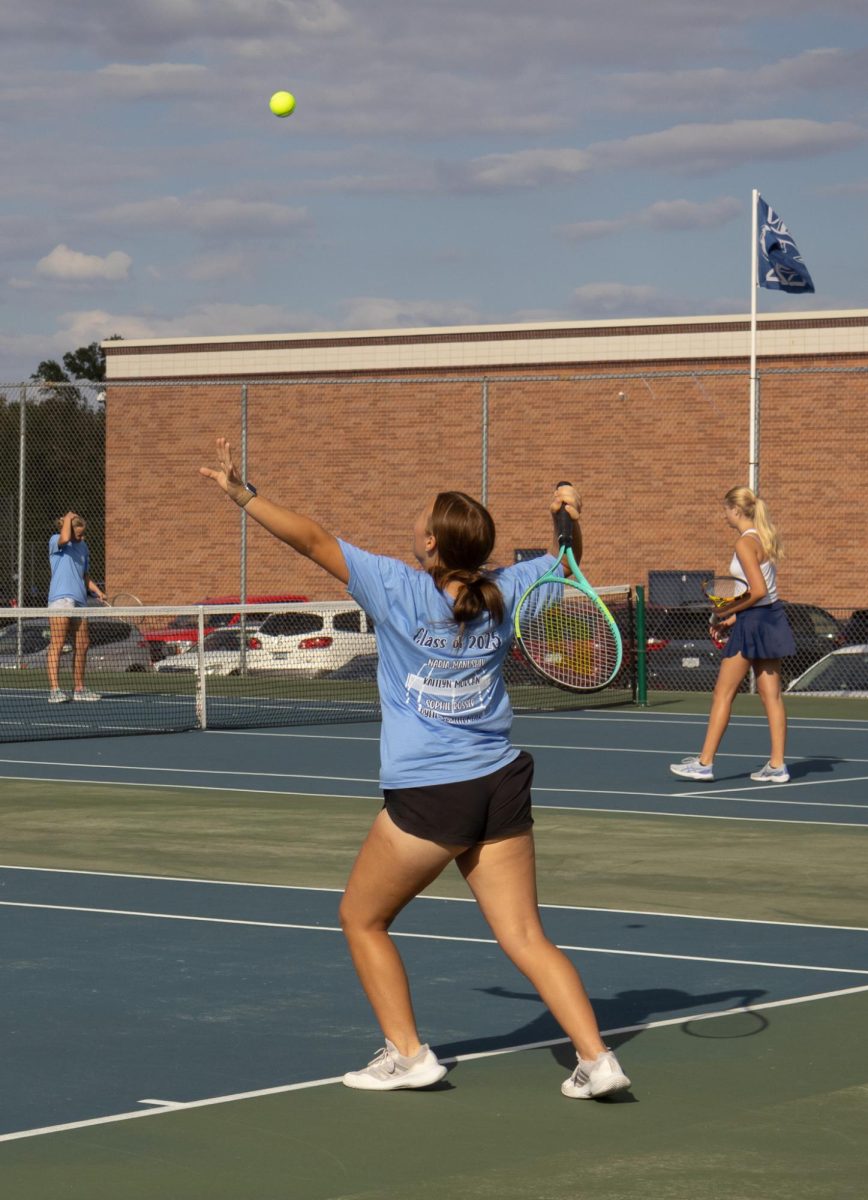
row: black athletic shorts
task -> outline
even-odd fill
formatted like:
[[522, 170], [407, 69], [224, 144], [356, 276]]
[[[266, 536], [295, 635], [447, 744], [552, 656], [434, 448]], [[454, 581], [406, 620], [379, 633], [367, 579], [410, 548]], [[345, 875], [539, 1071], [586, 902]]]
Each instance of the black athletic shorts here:
[[516, 759], [497, 771], [481, 778], [417, 788], [384, 789], [384, 806], [395, 824], [405, 832], [435, 842], [470, 846], [508, 836], [530, 829], [533, 824], [531, 813], [531, 791], [534, 763], [529, 753], [521, 751]]

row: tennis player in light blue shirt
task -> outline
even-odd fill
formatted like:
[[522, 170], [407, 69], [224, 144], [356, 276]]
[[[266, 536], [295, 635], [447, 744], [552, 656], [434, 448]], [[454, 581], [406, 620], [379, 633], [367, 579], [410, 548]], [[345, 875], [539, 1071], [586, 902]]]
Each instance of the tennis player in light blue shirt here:
[[[62, 703], [71, 699], [77, 701], [98, 701], [101, 695], [85, 687], [85, 671], [89, 640], [87, 621], [73, 618], [74, 609], [86, 606], [89, 592], [101, 600], [105, 599], [103, 592], [89, 577], [89, 549], [84, 538], [86, 523], [78, 513], [69, 512], [57, 521], [57, 532], [49, 538], [49, 558], [51, 577], [47, 606], [58, 614], [49, 618], [51, 640], [46, 663], [50, 687], [48, 703]], [[73, 659], [73, 690], [71, 696], [60, 687], [59, 670], [63, 648], [68, 639], [72, 639]]]
[[348, 592], [374, 620], [379, 654], [378, 679], [382, 711], [380, 786], [389, 789], [417, 786], [421, 778], [434, 785], [486, 776], [513, 761], [520, 752], [508, 739], [513, 715], [503, 679], [503, 665], [512, 643], [512, 614], [523, 592], [554, 564], [550, 554], [487, 573], [501, 592], [504, 603], [502, 619], [494, 626], [487, 612], [461, 628], [456, 627], [451, 598], [436, 585], [431, 575], [392, 558], [372, 554], [338, 539], [349, 573]]
[[[578, 1066], [560, 1088], [567, 1098], [593, 1099], [630, 1086], [614, 1054], [604, 1045], [588, 995], [573, 964], [545, 935], [538, 910], [530, 791], [534, 760], [508, 741], [512, 715], [501, 672], [511, 643], [512, 614], [525, 588], [553, 565], [549, 555], [497, 570], [488, 568], [496, 539], [493, 519], [481, 504], [460, 491], [442, 492], [420, 512], [413, 527], [413, 550], [420, 569], [360, 550], [323, 529], [317, 522], [266, 499], [244, 482], [233, 464], [228, 441], [217, 439], [218, 468], [199, 468], [265, 529], [341, 581], [374, 620], [379, 652], [378, 682], [383, 712], [382, 779], [385, 801], [355, 861], [340, 908], [340, 918], [357, 973], [385, 1037], [385, 1045], [364, 1069], [347, 1072], [342, 1081], [350, 1088], [375, 1091], [429, 1087], [447, 1073], [429, 1046], [420, 1042], [404, 965], [388, 930], [396, 915], [454, 861], [469, 885], [502, 949], [529, 979], [575, 1046]], [[552, 516], [564, 508], [574, 523], [574, 544], [581, 546], [580, 499], [570, 485], [562, 485], [549, 504]]]

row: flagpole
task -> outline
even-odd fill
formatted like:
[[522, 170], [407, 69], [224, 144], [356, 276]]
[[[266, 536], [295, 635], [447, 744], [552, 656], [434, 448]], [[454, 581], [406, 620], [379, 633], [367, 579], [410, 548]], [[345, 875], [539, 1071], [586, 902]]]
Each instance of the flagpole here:
[[756, 280], [759, 258], [759, 229], [756, 220], [759, 204], [760, 193], [754, 188], [752, 195], [752, 215], [750, 215], [750, 417], [750, 442], [748, 452], [748, 485], [755, 493], [759, 480], [759, 452], [760, 434], [758, 382], [756, 378], [756, 293], [759, 289]]
[[749, 447], [749, 487], [756, 493], [758, 484], [758, 445], [759, 441], [758, 414], [757, 345], [757, 302], [758, 280], [758, 201], [760, 193], [754, 188], [752, 194], [751, 245], [751, 293], [750, 360]]

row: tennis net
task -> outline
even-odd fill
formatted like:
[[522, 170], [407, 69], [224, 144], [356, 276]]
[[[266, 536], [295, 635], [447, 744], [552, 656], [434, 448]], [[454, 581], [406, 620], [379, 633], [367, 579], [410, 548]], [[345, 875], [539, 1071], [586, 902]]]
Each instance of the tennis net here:
[[[79, 608], [57, 658], [57, 690], [52, 689], [50, 675], [51, 623], [70, 614], [56, 609], [0, 609], [0, 742], [186, 731], [196, 729], [234, 729], [374, 721], [381, 717], [376, 684], [377, 652], [373, 622], [355, 603], [334, 601], [275, 605], [108, 608]], [[583, 695], [557, 690], [535, 676], [513, 646], [506, 662], [505, 677], [515, 711], [543, 711], [630, 702], [636, 696], [632, 654], [625, 653], [625, 664], [614, 684], [603, 692]], [[633, 643], [633, 592], [626, 588], [604, 589], [605, 599], [622, 628], [625, 647]], [[75, 639], [86, 631], [88, 644], [83, 696], [74, 690]]]

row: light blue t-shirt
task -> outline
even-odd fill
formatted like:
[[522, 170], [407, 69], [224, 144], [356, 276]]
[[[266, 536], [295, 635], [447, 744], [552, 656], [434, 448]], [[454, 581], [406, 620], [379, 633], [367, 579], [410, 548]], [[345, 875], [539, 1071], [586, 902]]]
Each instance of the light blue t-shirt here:
[[452, 615], [452, 600], [438, 589], [428, 573], [391, 558], [375, 555], [340, 540], [349, 573], [348, 592], [374, 620], [379, 655], [378, 680], [382, 710], [380, 787], [389, 789], [456, 782], [486, 776], [511, 762], [520, 753], [509, 740], [513, 714], [500, 669], [513, 641], [513, 612], [525, 589], [555, 563], [550, 554], [491, 572], [504, 598], [504, 620], [494, 627], [487, 614], [460, 631]]
[[60, 546], [58, 533], [49, 538], [49, 558], [51, 570], [51, 579], [47, 602], [65, 598], [73, 599], [77, 604], [87, 605], [87, 591], [85, 579], [89, 571], [89, 553], [86, 541], [70, 541]]

